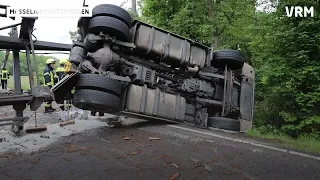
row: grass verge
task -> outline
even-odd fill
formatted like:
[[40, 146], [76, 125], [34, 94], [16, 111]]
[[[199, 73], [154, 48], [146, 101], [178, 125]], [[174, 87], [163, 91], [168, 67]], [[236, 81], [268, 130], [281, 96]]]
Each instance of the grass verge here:
[[295, 139], [291, 137], [284, 134], [277, 134], [270, 132], [262, 132], [261, 130], [257, 129], [253, 129], [249, 130], [247, 134], [248, 135], [252, 137], [256, 137], [272, 141], [273, 142], [278, 143], [286, 147], [291, 148], [295, 148], [304, 151], [319, 154], [320, 152], [320, 140], [313, 137], [310, 137], [305, 135]]
[[[29, 82], [29, 77], [27, 76], [21, 76], [21, 88], [25, 91], [29, 89], [30, 89]], [[14, 87], [14, 79], [11, 75], [10, 78], [8, 81], [8, 88], [13, 89]]]

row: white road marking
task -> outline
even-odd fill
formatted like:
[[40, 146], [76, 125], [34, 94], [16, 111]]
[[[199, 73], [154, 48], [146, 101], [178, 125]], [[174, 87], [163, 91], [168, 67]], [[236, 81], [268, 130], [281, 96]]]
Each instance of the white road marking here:
[[205, 141], [213, 143], [215, 143], [215, 141], [209, 140], [205, 140]]
[[188, 128], [178, 126], [174, 125], [167, 125], [170, 127], [197, 133], [206, 135], [219, 138], [228, 140], [241, 143], [248, 144], [255, 146], [260, 147], [277, 151], [283, 152], [300, 156], [313, 159], [318, 160], [320, 161], [320, 157], [307, 154], [294, 151], [284, 149], [270, 146], [256, 143], [243, 140], [237, 139], [232, 138], [219, 135], [211, 133], [205, 132], [200, 131]]
[[99, 140], [110, 143], [112, 142], [103, 138], [96, 138]]
[[210, 173], [212, 170], [213, 169], [209, 168], [211, 167], [206, 164], [204, 164], [206, 170], [207, 169]]
[[259, 153], [263, 153], [263, 151], [259, 149], [252, 149], [253, 154], [254, 153], [258, 152]]

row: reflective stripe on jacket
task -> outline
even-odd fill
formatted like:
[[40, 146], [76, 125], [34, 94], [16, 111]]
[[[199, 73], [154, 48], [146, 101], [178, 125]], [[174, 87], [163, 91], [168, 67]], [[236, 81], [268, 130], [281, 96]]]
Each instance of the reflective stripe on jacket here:
[[44, 85], [51, 86], [51, 87], [54, 86], [54, 75], [53, 70], [52, 70], [47, 66], [46, 66], [43, 73], [44, 79]]
[[8, 80], [8, 71], [6, 70], [2, 70], [1, 73], [1, 80]]

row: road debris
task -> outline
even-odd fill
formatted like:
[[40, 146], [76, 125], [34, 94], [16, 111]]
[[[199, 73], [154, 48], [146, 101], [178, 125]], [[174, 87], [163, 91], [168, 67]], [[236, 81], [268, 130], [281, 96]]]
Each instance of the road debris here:
[[105, 142], [111, 143], [112, 142], [108, 140], [103, 138], [96, 138], [98, 139]]
[[88, 147], [80, 147], [80, 150], [88, 150]]
[[1, 138], [0, 137], [0, 142], [6, 142], [6, 141], [5, 137]]
[[167, 155], [163, 155], [160, 157], [157, 158], [160, 159], [165, 160], [163, 161], [167, 164], [171, 164], [173, 162], [171, 157], [170, 157]]
[[154, 137], [149, 137], [149, 140], [160, 140], [160, 138]]
[[231, 167], [235, 169], [241, 169], [240, 165], [236, 164], [231, 164]]
[[122, 139], [126, 140], [130, 140], [130, 138], [129, 137], [125, 137]]
[[32, 160], [31, 161], [32, 164], [36, 164], [40, 162], [40, 158], [36, 158]]
[[81, 150], [80, 155], [87, 155], [88, 153], [84, 151], [82, 151]]
[[42, 135], [39, 137], [49, 139], [51, 137], [44, 135]]
[[39, 126], [31, 127], [30, 127], [26, 129], [26, 133], [32, 133], [46, 131], [47, 129], [47, 127], [42, 125], [41, 126], [37, 125]]
[[136, 151], [138, 152], [132, 152], [131, 155], [136, 155], [140, 153], [141, 152]]
[[203, 166], [203, 164], [199, 161], [198, 160], [194, 160], [195, 164], [194, 162], [194, 167], [193, 168], [195, 169]]
[[178, 178], [181, 174], [179, 173], [177, 173], [173, 175], [168, 179], [170, 180], [174, 180]]
[[204, 164], [204, 168], [208, 171], [211, 172], [212, 170], [210, 166], [206, 164]]
[[34, 112], [29, 118], [33, 115], [34, 115], [35, 125], [34, 127], [29, 127], [26, 129], [26, 133], [30, 133], [39, 132], [45, 131], [47, 130], [47, 126], [43, 125], [41, 125], [39, 126], [37, 122], [37, 111], [34, 111]]
[[22, 143], [18, 143], [14, 142], [14, 144], [25, 148], [25, 149], [29, 149], [25, 146], [23, 145], [20, 144]]
[[177, 164], [173, 163], [171, 163], [172, 165], [173, 166], [177, 169], [179, 169], [179, 166]]
[[65, 144], [64, 146], [68, 147], [67, 148], [67, 152], [69, 153], [78, 152], [79, 151], [79, 147], [75, 145], [71, 144]]
[[60, 121], [60, 125], [61, 127], [67, 125], [71, 124], [75, 124], [75, 120], [69, 120], [61, 122]]
[[123, 158], [121, 157], [123, 156], [118, 155], [114, 158], [119, 159]]

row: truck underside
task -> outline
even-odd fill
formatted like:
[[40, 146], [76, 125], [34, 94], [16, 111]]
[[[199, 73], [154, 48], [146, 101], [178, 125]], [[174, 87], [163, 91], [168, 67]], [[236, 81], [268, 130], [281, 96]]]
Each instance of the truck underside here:
[[[73, 44], [69, 60], [72, 65], [68, 68], [69, 75], [51, 89], [54, 99], [58, 102], [71, 98], [73, 105], [81, 109], [114, 114], [122, 114], [147, 118], [178, 122], [203, 128], [211, 127], [235, 131], [246, 131], [252, 127], [254, 88], [254, 72], [252, 67], [244, 62], [244, 58], [240, 52], [233, 50], [222, 50], [216, 51], [194, 41], [137, 20], [133, 21], [131, 17], [125, 10], [113, 5], [103, 4], [93, 8], [93, 18], [81, 18], [78, 23], [79, 40]], [[71, 93], [72, 88], [76, 91]]]

